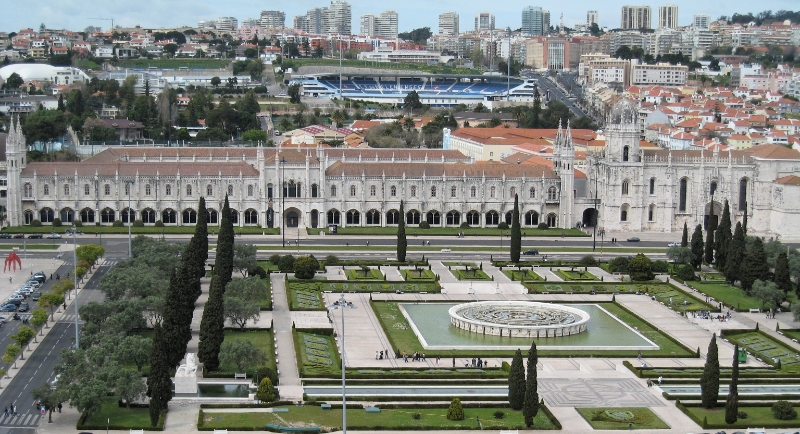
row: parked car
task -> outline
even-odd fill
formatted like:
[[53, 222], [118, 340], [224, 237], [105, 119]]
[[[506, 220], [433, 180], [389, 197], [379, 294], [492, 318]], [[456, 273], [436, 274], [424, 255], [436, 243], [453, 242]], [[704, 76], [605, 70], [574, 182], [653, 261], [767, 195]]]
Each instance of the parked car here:
[[538, 255], [539, 253], [538, 249], [528, 249], [521, 254], [526, 255]]
[[24, 238], [24, 234], [16, 234], [12, 237], [15, 239], [20, 239]]
[[25, 312], [29, 311], [29, 304], [26, 302], [22, 302], [24, 303], [21, 303], [18, 309], [18, 312]]
[[0, 307], [0, 312], [16, 312], [17, 306], [13, 304], [5, 304], [1, 306]]
[[668, 242], [668, 247], [679, 247], [683, 244], [680, 242], [670, 242], [669, 244]]
[[84, 233], [78, 229], [68, 228], [65, 230], [65, 235], [84, 235]]
[[31, 234], [27, 237], [30, 239], [42, 239], [43, 237], [43, 235], [41, 234]]
[[59, 239], [63, 237], [60, 234], [52, 232], [53, 233], [48, 234], [46, 238], [51, 239]]
[[25, 297], [23, 295], [19, 294], [13, 294], [9, 297], [8, 302], [13, 302], [16, 300], [24, 300]]
[[12, 237], [12, 235], [8, 233], [3, 233], [1, 234], [0, 235], [0, 239], [11, 239]]
[[31, 299], [31, 300], [36, 301], [38, 301], [42, 294], [42, 292], [40, 291], [36, 291], [38, 292], [33, 293]]
[[627, 239], [627, 242], [639, 242], [640, 240], [640, 238], [636, 237], [632, 237]]

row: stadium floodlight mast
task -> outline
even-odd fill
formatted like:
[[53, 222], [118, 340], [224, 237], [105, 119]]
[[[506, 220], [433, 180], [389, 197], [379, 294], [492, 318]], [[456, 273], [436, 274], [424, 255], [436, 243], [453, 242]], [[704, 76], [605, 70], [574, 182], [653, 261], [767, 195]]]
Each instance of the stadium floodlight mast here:
[[339, 299], [328, 306], [330, 308], [334, 310], [338, 309], [342, 310], [341, 348], [341, 371], [342, 393], [342, 403], [343, 407], [342, 416], [342, 430], [343, 434], [347, 434], [346, 405], [346, 383], [345, 379], [346, 363], [345, 340], [345, 334], [344, 330], [345, 322], [345, 318], [344, 311], [357, 308], [353, 303], [346, 300], [343, 292]]

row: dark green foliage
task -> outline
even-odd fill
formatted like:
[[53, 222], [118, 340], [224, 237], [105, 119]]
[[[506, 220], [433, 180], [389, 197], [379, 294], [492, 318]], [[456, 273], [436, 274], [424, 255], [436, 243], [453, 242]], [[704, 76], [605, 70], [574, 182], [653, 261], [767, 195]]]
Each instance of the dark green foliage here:
[[749, 292], [755, 281], [760, 280], [765, 281], [769, 280], [769, 267], [767, 263], [766, 255], [761, 238], [756, 237], [753, 243], [753, 247], [746, 254], [740, 270], [740, 277], [742, 289]]
[[533, 341], [528, 354], [527, 363], [527, 374], [525, 388], [523, 407], [523, 411], [526, 427], [531, 428], [535, 417], [538, 413], [540, 404], [538, 392], [538, 379], [537, 374], [538, 354], [535, 342]]
[[502, 411], [498, 411], [500, 410], [493, 412], [493, 417], [496, 419], [502, 419], [505, 417], [505, 413]]
[[517, 193], [515, 194], [512, 220], [511, 237], [510, 258], [512, 262], [519, 262], [521, 251], [521, 230], [519, 206]]
[[498, 223], [497, 228], [501, 230], [507, 230], [509, 229], [509, 225], [504, 221], [502, 221]]
[[676, 276], [680, 279], [686, 281], [690, 281], [695, 280], [695, 275], [693, 267], [689, 265], [681, 265], [678, 269]]
[[724, 271], [730, 244], [732, 240], [730, 208], [729, 207], [729, 203], [726, 199], [724, 206], [723, 214], [715, 235], [715, 253], [717, 269]]
[[162, 411], [167, 410], [167, 405], [172, 396], [172, 382], [170, 378], [170, 371], [171, 367], [167, 358], [168, 354], [168, 350], [162, 328], [159, 323], [154, 326], [154, 333], [152, 350], [150, 360], [150, 372], [147, 378], [147, 396], [150, 397], [150, 411], [151, 425], [156, 426]]
[[669, 268], [669, 264], [667, 261], [661, 260], [656, 260], [651, 263], [651, 268], [652, 272], [657, 273], [664, 273], [668, 272]]
[[692, 264], [695, 268], [699, 267], [703, 260], [704, 252], [703, 238], [702, 231], [702, 225], [697, 225], [693, 233], [691, 240], [691, 247], [693, 255], [693, 260]]
[[681, 247], [689, 247], [688, 227], [686, 222], [684, 222], [684, 224], [681, 242]]
[[336, 265], [340, 263], [339, 259], [336, 255], [330, 254], [332, 255], [327, 255], [324, 260], [326, 266], [327, 265]]
[[613, 273], [627, 273], [629, 265], [630, 260], [626, 257], [621, 256], [613, 259], [609, 261], [608, 266], [609, 270]]
[[403, 201], [400, 202], [399, 215], [398, 227], [397, 236], [397, 260], [404, 263], [406, 259], [407, 243], [405, 227], [405, 219], [404, 206]]
[[205, 305], [201, 322], [198, 358], [203, 362], [206, 369], [213, 371], [219, 368], [219, 355], [220, 347], [224, 339], [224, 306], [223, 299], [225, 287], [232, 278], [234, 250], [234, 233], [231, 218], [231, 212], [227, 195], [226, 194], [223, 208], [217, 247], [214, 271], [209, 290], [209, 298]]
[[294, 265], [295, 259], [292, 255], [288, 254], [281, 257], [277, 264], [280, 270], [289, 272], [294, 270]]
[[790, 277], [788, 256], [784, 251], [778, 255], [775, 266], [774, 281], [777, 287], [787, 293], [792, 289], [792, 286]]
[[591, 255], [585, 255], [579, 260], [579, 264], [582, 266], [587, 266], [585, 267], [593, 266], [597, 266], [597, 260]]
[[[190, 280], [185, 277], [182, 268], [173, 270], [165, 299], [164, 310], [162, 318], [162, 330], [164, 337], [164, 345], [167, 350], [166, 356], [168, 361], [168, 366], [176, 366], [185, 355], [186, 346], [191, 338], [190, 328], [193, 311], [188, 309], [190, 305], [193, 309], [194, 303], [187, 303], [187, 285]], [[190, 301], [194, 299], [189, 297]]]
[[726, 279], [730, 284], [734, 284], [738, 280], [740, 280], [741, 267], [746, 253], [745, 248], [745, 237], [743, 227], [741, 223], [737, 222], [732, 239], [729, 245], [729, 250], [725, 267], [724, 272]]
[[319, 262], [312, 256], [302, 256], [297, 258], [294, 262], [294, 267], [295, 277], [299, 279], [312, 279], [319, 268]]
[[716, 341], [716, 334], [713, 334], [707, 351], [706, 361], [701, 379], [701, 398], [703, 407], [709, 409], [716, 406], [719, 396], [719, 389], [720, 371], [718, 355], [718, 349]]
[[733, 359], [731, 380], [729, 386], [729, 393], [726, 401], [725, 414], [725, 419], [726, 423], [731, 424], [736, 423], [738, 416], [738, 387], [739, 365], [738, 357], [739, 349], [738, 345], [735, 345]]
[[459, 398], [453, 398], [447, 412], [447, 420], [464, 420], [464, 414], [463, 407]]
[[712, 210], [712, 214], [709, 219], [709, 221], [706, 232], [706, 239], [704, 249], [704, 254], [703, 261], [707, 264], [711, 264], [714, 259], [715, 233], [716, 229], [712, 219], [713, 215], [713, 207]]
[[797, 412], [793, 409], [793, 405], [789, 402], [784, 400], [780, 400], [775, 403], [771, 408], [774, 415], [777, 419], [782, 420], [794, 420], [797, 416]]
[[651, 280], [655, 277], [651, 269], [651, 260], [641, 253], [632, 258], [628, 265], [628, 271], [632, 281], [646, 281]]
[[430, 228], [430, 224], [426, 221], [421, 221], [418, 226], [421, 229], [428, 229]]
[[525, 396], [525, 372], [521, 352], [518, 348], [513, 358], [509, 374], [509, 381], [508, 385], [509, 395], [509, 403], [512, 409], [519, 410], [523, 408]]

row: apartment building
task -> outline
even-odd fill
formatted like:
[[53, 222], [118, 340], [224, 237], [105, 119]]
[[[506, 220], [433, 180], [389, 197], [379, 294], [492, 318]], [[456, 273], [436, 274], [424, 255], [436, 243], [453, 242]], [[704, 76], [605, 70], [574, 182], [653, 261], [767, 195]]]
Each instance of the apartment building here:
[[528, 34], [534, 36], [541, 36], [546, 34], [550, 26], [549, 19], [550, 15], [549, 11], [544, 10], [540, 7], [529, 6], [522, 9], [522, 23], [521, 30], [523, 34]]
[[459, 33], [459, 14], [456, 12], [446, 12], [439, 15], [439, 29], [438, 34], [444, 36], [457, 36]]
[[475, 15], [474, 24], [474, 30], [495, 30], [495, 16], [489, 12], [481, 12]]
[[263, 29], [273, 28], [281, 28], [285, 27], [285, 13], [281, 11], [269, 10], [264, 10], [260, 12], [259, 24]]
[[594, 10], [591, 10], [587, 12], [587, 18], [586, 23], [587, 27], [591, 27], [593, 23], [594, 24], [598, 24], [599, 26], [598, 15], [598, 11]]
[[396, 38], [398, 35], [398, 13], [390, 9], [390, 11], [385, 11], [376, 16], [371, 14], [362, 16], [360, 22], [360, 35], [364, 36], [390, 38]]
[[697, 30], [710, 30], [710, 16], [705, 14], [697, 14], [693, 16], [693, 22], [692, 27]]
[[624, 30], [645, 29], [651, 29], [652, 13], [650, 6], [629, 6], [627, 5], [622, 7], [621, 14], [621, 23], [620, 27]]
[[678, 6], [673, 4], [667, 4], [659, 7], [658, 19], [658, 28], [665, 29], [676, 29], [678, 26]]
[[542, 69], [561, 70], [569, 68], [570, 51], [571, 45], [569, 40], [565, 38], [541, 37], [535, 37], [525, 42], [525, 65], [537, 69]]
[[654, 65], [640, 64], [635, 60], [631, 60], [631, 85], [638, 86], [658, 85], [667, 86], [680, 86], [685, 84], [688, 76], [688, 67], [681, 65], [671, 65], [667, 63], [659, 63]]

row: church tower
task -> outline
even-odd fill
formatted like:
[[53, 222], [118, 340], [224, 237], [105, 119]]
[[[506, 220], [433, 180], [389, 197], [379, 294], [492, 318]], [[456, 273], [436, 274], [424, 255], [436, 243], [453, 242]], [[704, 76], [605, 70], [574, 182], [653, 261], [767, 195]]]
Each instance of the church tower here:
[[622, 99], [613, 106], [606, 123], [606, 146], [605, 157], [607, 161], [614, 162], [638, 162], [640, 158], [639, 153], [639, 141], [638, 110], [634, 104], [628, 99]]
[[10, 124], [10, 128], [6, 143], [7, 173], [8, 189], [6, 218], [12, 226], [23, 224], [22, 217], [22, 199], [26, 194], [20, 184], [21, 171], [25, 166], [26, 150], [25, 141], [19, 117], [15, 119], [12, 117]]
[[574, 213], [574, 146], [572, 141], [571, 132], [569, 121], [567, 121], [566, 133], [562, 131], [562, 127], [560, 121], [556, 138], [554, 152], [554, 168], [560, 179], [559, 224], [560, 228], [571, 228], [575, 224]]

